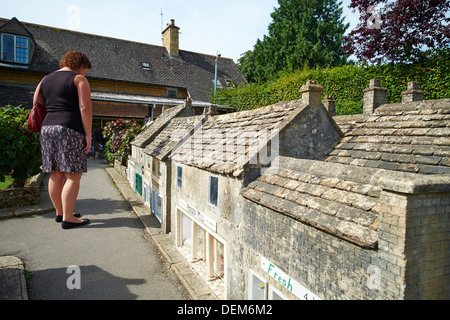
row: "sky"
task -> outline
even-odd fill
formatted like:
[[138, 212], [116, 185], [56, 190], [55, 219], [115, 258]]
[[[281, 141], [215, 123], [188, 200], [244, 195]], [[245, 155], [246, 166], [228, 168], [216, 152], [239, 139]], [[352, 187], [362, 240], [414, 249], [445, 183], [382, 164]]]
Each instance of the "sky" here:
[[[0, 17], [8, 19], [15, 17], [20, 21], [121, 39], [162, 46], [161, 31], [173, 18], [180, 29], [180, 49], [190, 51], [214, 55], [220, 53], [223, 57], [232, 58], [236, 63], [242, 53], [252, 49], [257, 40], [263, 38], [271, 21], [270, 15], [278, 5], [278, 0], [228, 0], [224, 1], [212, 0], [130, 0], [126, 1], [110, 0], [24, 0], [18, 1], [0, 0]], [[343, 0], [344, 14], [346, 20], [350, 25], [348, 32], [357, 24], [358, 18], [348, 7], [350, 0]]]

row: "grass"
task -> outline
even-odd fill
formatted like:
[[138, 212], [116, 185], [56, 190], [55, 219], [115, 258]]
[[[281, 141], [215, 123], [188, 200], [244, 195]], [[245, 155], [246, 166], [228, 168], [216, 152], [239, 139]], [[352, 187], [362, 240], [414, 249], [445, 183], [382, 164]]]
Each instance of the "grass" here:
[[5, 176], [5, 180], [4, 182], [0, 182], [0, 190], [4, 190], [9, 188], [13, 182], [15, 180], [10, 177], [12, 176]]

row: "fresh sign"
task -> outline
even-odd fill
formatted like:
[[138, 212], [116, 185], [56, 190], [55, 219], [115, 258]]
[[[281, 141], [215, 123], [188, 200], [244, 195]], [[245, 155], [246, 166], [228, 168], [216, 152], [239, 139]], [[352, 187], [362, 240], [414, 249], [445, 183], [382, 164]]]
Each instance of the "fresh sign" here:
[[301, 300], [322, 300], [320, 298], [293, 279], [280, 269], [272, 263], [265, 258], [261, 256], [261, 268], [268, 274], [285, 288], [292, 293]]

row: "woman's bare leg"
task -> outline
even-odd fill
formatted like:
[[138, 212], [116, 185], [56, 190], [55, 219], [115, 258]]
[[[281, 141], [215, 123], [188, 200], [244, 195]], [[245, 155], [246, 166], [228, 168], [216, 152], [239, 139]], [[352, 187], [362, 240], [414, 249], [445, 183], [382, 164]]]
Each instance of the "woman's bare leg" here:
[[74, 211], [76, 202], [78, 195], [82, 173], [77, 173], [75, 174], [65, 174], [66, 181], [62, 190], [61, 196], [63, 209], [63, 221], [75, 223], [80, 223], [84, 220], [74, 217]]
[[65, 174], [61, 172], [56, 171], [52, 171], [50, 174], [48, 185], [48, 189], [50, 197], [56, 211], [57, 216], [58, 215], [63, 215], [63, 208], [61, 196], [64, 185], [64, 182]]

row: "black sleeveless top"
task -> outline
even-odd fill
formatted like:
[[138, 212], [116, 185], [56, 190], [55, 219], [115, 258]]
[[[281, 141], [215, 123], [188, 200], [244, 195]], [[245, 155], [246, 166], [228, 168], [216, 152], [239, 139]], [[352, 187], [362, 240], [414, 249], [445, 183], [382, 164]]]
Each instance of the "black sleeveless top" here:
[[74, 79], [77, 74], [70, 71], [58, 71], [50, 74], [43, 79], [41, 85], [41, 92], [46, 104], [47, 114], [43, 122], [43, 126], [55, 125], [59, 125], [70, 128], [81, 133], [85, 133], [79, 107], [79, 103], [78, 90], [74, 83]]

